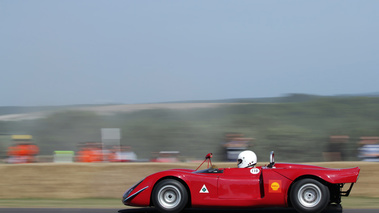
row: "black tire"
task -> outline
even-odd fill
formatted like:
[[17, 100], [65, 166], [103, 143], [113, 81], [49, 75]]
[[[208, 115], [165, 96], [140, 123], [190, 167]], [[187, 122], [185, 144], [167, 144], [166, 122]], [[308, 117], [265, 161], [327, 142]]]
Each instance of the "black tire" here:
[[152, 194], [152, 200], [153, 204], [160, 212], [165, 213], [178, 213], [182, 211], [187, 205], [188, 201], [188, 194], [186, 189], [183, 184], [176, 180], [172, 179], [166, 179], [159, 182], [154, 188]]
[[318, 213], [322, 211], [326, 208], [329, 203], [330, 197], [330, 193], [328, 187], [316, 180], [312, 179], [303, 179], [294, 183], [294, 184], [290, 192], [290, 199], [292, 204], [296, 211], [303, 213]]
[[343, 211], [343, 206], [342, 208], [341, 204], [330, 204], [330, 206], [329, 204], [323, 212], [324, 213], [342, 213]]

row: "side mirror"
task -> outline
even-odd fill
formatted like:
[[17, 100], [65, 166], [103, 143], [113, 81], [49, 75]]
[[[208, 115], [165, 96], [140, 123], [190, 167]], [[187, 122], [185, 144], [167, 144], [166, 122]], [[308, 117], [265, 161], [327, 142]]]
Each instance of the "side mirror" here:
[[205, 159], [209, 159], [212, 158], [213, 154], [212, 156], [212, 153], [208, 153], [205, 157]]
[[209, 164], [212, 168], [213, 166], [211, 161], [212, 155], [213, 157], [212, 153], [208, 153], [205, 157], [205, 159], [196, 170], [196, 171], [202, 166], [204, 162], [208, 160], [208, 167], [206, 168], [209, 168]]
[[266, 167], [271, 168], [275, 168], [274, 165], [275, 165], [274, 152], [275, 151], [271, 151], [270, 156], [270, 164]]

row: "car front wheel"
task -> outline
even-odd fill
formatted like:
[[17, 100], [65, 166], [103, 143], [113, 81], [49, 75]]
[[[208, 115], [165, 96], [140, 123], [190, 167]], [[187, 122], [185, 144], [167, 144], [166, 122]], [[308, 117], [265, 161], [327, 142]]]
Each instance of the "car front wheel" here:
[[328, 187], [316, 180], [312, 179], [303, 179], [294, 183], [290, 193], [290, 198], [293, 206], [298, 212], [311, 213], [316, 213], [320, 212], [326, 208], [329, 202], [330, 197], [330, 193]]
[[167, 179], [159, 182], [154, 188], [152, 194], [152, 198], [153, 204], [160, 212], [173, 213], [178, 213], [182, 211], [186, 207], [188, 200], [188, 194], [186, 189], [183, 184], [176, 180], [172, 179]]

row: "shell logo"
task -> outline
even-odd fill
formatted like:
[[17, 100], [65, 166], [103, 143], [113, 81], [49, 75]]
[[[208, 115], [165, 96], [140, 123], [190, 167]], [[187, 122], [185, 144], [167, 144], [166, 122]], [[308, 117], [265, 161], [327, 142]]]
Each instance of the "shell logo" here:
[[274, 181], [271, 185], [272, 190], [277, 191], [280, 187], [279, 183], [275, 182]]
[[280, 180], [269, 180], [269, 192], [272, 193], [281, 193], [282, 189], [281, 191], [282, 185], [282, 181]]

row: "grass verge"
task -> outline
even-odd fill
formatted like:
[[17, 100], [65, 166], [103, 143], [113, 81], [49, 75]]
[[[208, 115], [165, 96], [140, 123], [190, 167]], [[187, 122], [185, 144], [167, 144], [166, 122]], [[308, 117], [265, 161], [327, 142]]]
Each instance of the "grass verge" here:
[[[121, 209], [130, 208], [132, 207], [127, 207], [122, 204], [120, 199], [106, 198], [99, 198], [77, 199], [37, 199], [34, 198], [30, 199], [0, 199], [0, 208], [92, 208]], [[379, 209], [379, 198], [365, 197], [342, 197], [342, 205], [344, 209]]]
[[127, 207], [122, 204], [121, 199], [107, 198], [100, 198], [66, 199], [42, 199], [32, 198], [30, 199], [0, 199], [0, 208], [100, 208], [119, 208], [121, 209]]

